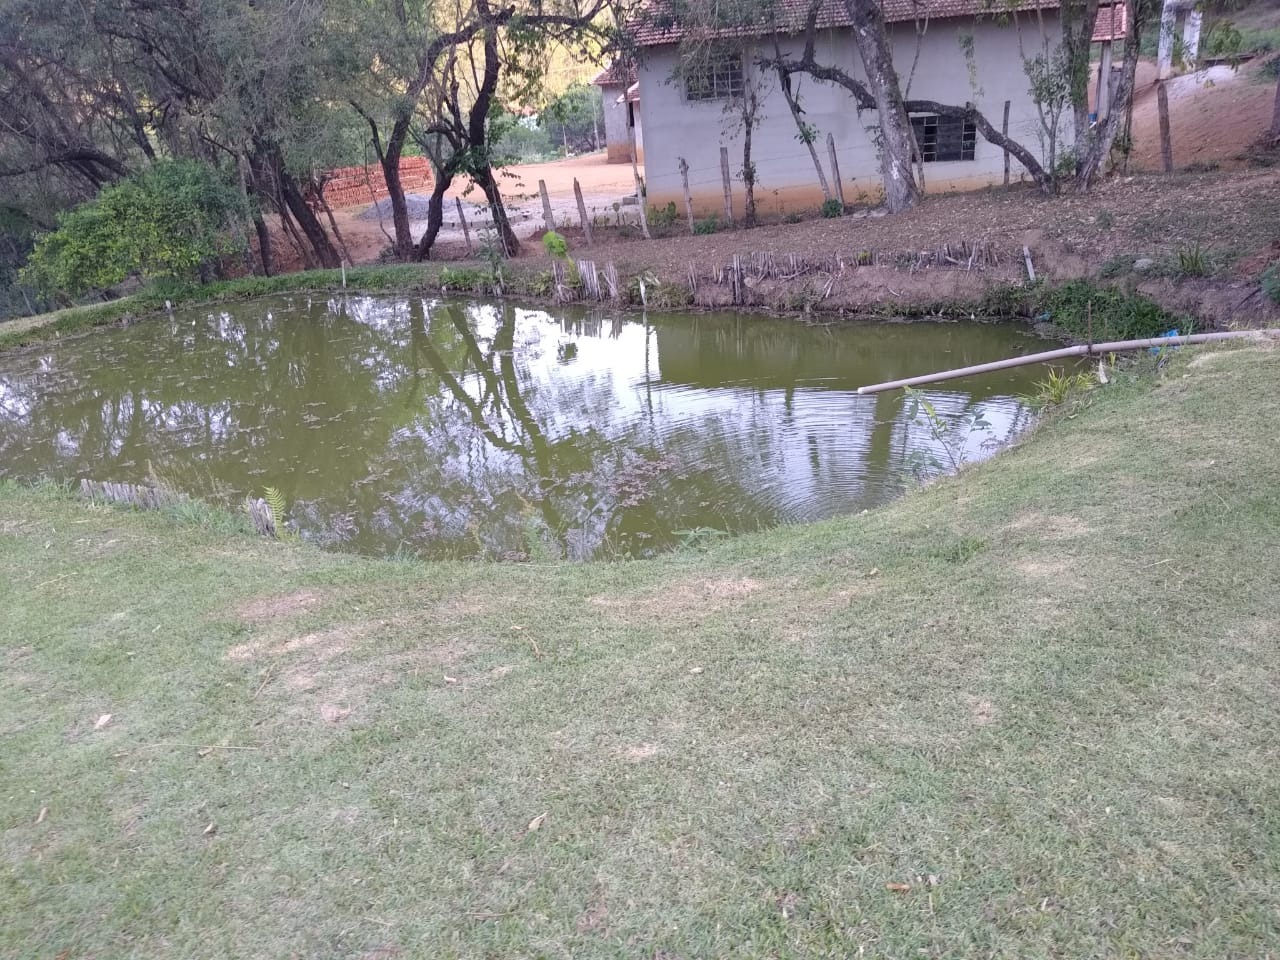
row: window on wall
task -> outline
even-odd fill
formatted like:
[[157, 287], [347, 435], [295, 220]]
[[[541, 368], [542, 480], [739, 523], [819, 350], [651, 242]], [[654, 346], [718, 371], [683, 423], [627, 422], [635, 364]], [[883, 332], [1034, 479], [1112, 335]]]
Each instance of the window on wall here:
[[925, 162], [962, 161], [974, 160], [977, 135], [975, 124], [967, 120], [944, 118], [937, 115], [929, 114], [909, 117], [921, 156], [913, 159], [921, 159]]
[[696, 101], [731, 99], [742, 95], [744, 87], [743, 65], [741, 55], [735, 53], [710, 57], [704, 62], [691, 67], [685, 74], [685, 94], [687, 100]]

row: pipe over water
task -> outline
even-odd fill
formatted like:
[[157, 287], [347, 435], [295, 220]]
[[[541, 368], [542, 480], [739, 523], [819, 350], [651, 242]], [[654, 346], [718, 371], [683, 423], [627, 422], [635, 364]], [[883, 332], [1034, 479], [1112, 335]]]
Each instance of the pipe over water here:
[[1150, 338], [1079, 345], [950, 370], [860, 387], [856, 390], [861, 396], [906, 387], [910, 387], [1038, 363], [1073, 357], [1089, 356], [1159, 347], [1186, 345], [1241, 338], [1280, 337], [1280, 329], [1249, 330]]

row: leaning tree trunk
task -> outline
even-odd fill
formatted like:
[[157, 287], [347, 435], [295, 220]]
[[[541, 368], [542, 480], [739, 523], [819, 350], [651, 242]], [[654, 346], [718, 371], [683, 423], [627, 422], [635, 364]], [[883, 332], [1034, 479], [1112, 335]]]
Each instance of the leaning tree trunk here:
[[521, 248], [506, 211], [496, 180], [488, 163], [484, 161], [472, 174], [473, 179], [481, 189], [488, 201], [494, 228], [498, 233], [507, 257], [518, 256]]
[[262, 267], [264, 276], [270, 277], [273, 273], [273, 255], [270, 234], [263, 217], [259, 214], [253, 218], [254, 227], [257, 236]]
[[306, 202], [295, 180], [287, 171], [281, 170], [279, 176], [281, 191], [284, 200], [298, 225], [302, 230], [316, 257], [322, 267], [335, 268], [340, 265], [340, 259], [320, 221]]
[[791, 73], [781, 65], [782, 58], [780, 48], [775, 40], [776, 68], [779, 80], [779, 84], [789, 108], [797, 129], [797, 136], [805, 145], [810, 155], [825, 201], [832, 201], [833, 195], [816, 149], [814, 145], [815, 131], [803, 119], [803, 111], [792, 90], [791, 81]]
[[851, 19], [854, 36], [877, 111], [880, 131], [880, 159], [886, 206], [891, 213], [901, 212], [915, 205], [921, 196], [912, 171], [912, 137], [880, 5], [877, 0], [844, 0]]

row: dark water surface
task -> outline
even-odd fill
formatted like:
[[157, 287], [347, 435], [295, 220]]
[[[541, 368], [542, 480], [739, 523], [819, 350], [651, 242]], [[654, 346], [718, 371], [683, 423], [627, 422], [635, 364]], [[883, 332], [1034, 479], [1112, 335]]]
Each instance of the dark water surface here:
[[[1039, 350], [1044, 342], [1013, 325], [887, 324], [814, 328], [787, 321], [728, 315], [671, 315], [641, 320], [574, 309], [548, 311], [472, 302], [355, 296], [267, 298], [210, 311], [200, 310], [0, 357], [0, 477], [144, 481], [152, 473], [185, 493], [231, 506], [276, 486], [305, 538], [362, 552], [488, 557], [645, 555], [696, 538], [848, 513], [892, 499], [931, 461], [948, 459], [924, 424], [911, 418], [901, 392], [858, 398], [857, 386]], [[977, 459], [1028, 421], [1022, 396], [1045, 371], [1029, 367], [929, 388], [926, 396], [951, 417], [980, 408], [990, 428], [961, 434], [968, 458]]]

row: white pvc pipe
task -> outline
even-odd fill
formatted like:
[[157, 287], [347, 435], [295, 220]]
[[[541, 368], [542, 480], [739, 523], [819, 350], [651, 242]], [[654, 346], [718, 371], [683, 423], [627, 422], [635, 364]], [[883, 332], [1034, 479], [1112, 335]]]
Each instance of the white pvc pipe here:
[[909, 387], [1060, 359], [1150, 348], [1202, 343], [1235, 338], [1255, 338], [1265, 335], [1280, 336], [1280, 329], [1250, 330], [1151, 338], [1080, 345], [930, 374], [896, 380], [857, 388], [857, 394], [872, 394], [905, 387]]

